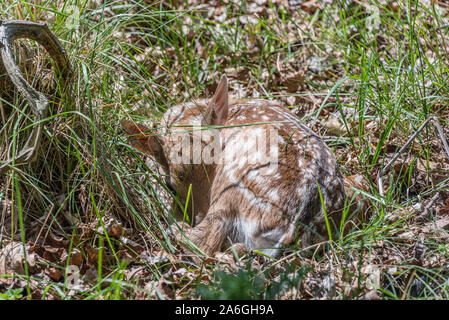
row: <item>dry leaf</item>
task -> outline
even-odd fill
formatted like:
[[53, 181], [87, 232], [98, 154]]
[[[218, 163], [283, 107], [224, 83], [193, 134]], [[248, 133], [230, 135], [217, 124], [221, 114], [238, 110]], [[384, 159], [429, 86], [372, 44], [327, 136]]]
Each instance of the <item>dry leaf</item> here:
[[371, 290], [365, 294], [362, 298], [362, 299], [367, 300], [379, 300], [381, 299], [378, 294], [377, 292], [378, 291], [374, 289], [372, 290]]
[[285, 86], [287, 90], [287, 92], [292, 93], [293, 93], [297, 92], [299, 88], [304, 82], [305, 78], [305, 74], [304, 70], [301, 70], [297, 71], [293, 71], [286, 74], [281, 74], [280, 85]]
[[[25, 274], [24, 263], [24, 247], [22, 243], [18, 242], [12, 242], [3, 247], [0, 251], [0, 275], [9, 274]], [[29, 253], [29, 245], [25, 245], [25, 250], [27, 250], [26, 258], [29, 266], [35, 266], [35, 253]]]
[[63, 274], [63, 270], [53, 267], [51, 267], [46, 270], [47, 273], [53, 281], [58, 281], [62, 278]]
[[361, 271], [366, 277], [367, 275], [366, 283], [366, 287], [367, 289], [372, 290], [376, 289], [380, 287], [380, 269], [375, 265], [370, 264], [363, 267], [362, 267]]
[[422, 229], [423, 233], [427, 233], [431, 231], [444, 230], [449, 230], [449, 216], [444, 216], [433, 222], [433, 221], [426, 224]]
[[344, 124], [339, 118], [339, 117], [333, 114], [330, 114], [327, 121], [325, 121], [324, 126], [327, 130], [328, 134], [338, 136], [342, 135], [346, 133], [346, 128]]

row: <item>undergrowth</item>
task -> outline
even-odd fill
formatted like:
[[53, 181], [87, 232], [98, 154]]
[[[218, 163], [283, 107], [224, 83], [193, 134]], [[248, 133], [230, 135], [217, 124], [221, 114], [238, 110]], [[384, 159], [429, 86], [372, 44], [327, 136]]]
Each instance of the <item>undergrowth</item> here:
[[[206, 299], [287, 299], [313, 298], [336, 299], [447, 299], [449, 251], [447, 244], [448, 184], [449, 163], [434, 125], [429, 124], [399, 158], [384, 177], [385, 196], [379, 194], [377, 178], [380, 171], [422, 123], [430, 117], [437, 116], [448, 138], [448, 5], [441, 1], [315, 1], [295, 8], [280, 0], [252, 1], [210, 1], [205, 4], [195, 0], [154, 2], [131, 0], [91, 0], [47, 1], [0, 0], [0, 19], [20, 19], [46, 23], [60, 40], [72, 64], [72, 92], [61, 96], [53, 72], [54, 67], [44, 51], [32, 41], [17, 41], [16, 56], [29, 82], [52, 100], [38, 159], [31, 164], [14, 166], [0, 177], [1, 226], [0, 245], [0, 299], [7, 299], [187, 299], [195, 297]], [[239, 257], [231, 253], [224, 253], [197, 263], [182, 253], [171, 232], [173, 195], [164, 183], [166, 177], [153, 162], [128, 144], [119, 123], [124, 119], [157, 123], [163, 112], [177, 103], [212, 95], [222, 73], [228, 76], [233, 97], [259, 97], [280, 101], [298, 115], [300, 121], [319, 133], [336, 154], [342, 172], [346, 175], [361, 175], [369, 182], [361, 192], [372, 203], [362, 224], [354, 226], [349, 234], [314, 247], [287, 253], [278, 260], [268, 261], [255, 252]], [[26, 101], [15, 91], [2, 97], [0, 107], [4, 110], [0, 132], [0, 155], [4, 161], [8, 156], [12, 139], [22, 146], [33, 124]], [[14, 263], [5, 259], [5, 247], [14, 252]]]

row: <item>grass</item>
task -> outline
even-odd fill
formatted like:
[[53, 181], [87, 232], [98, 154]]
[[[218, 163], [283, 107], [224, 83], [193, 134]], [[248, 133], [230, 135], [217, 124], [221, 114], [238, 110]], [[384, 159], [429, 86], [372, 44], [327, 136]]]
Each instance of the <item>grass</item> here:
[[[384, 185], [388, 188], [383, 199], [376, 187], [376, 175], [420, 125], [431, 116], [437, 116], [444, 129], [448, 126], [447, 6], [443, 3], [426, 5], [417, 1], [391, 2], [388, 6], [373, 0], [378, 12], [353, 1], [340, 1], [324, 5], [312, 12], [290, 10], [276, 1], [266, 1], [259, 6], [243, 1], [227, 1], [216, 7], [202, 6], [195, 1], [179, 1], [177, 6], [158, 2], [151, 4], [138, 0], [94, 1], [0, 0], [0, 19], [21, 19], [47, 23], [65, 48], [73, 67], [73, 89], [70, 96], [54, 94], [55, 81], [50, 77], [52, 65], [41, 48], [29, 41], [22, 41], [17, 56], [31, 83], [53, 101], [50, 114], [46, 120], [41, 152], [35, 163], [14, 167], [0, 178], [0, 202], [11, 202], [11, 209], [3, 210], [1, 221], [4, 227], [11, 215], [19, 215], [19, 242], [34, 246], [35, 262], [25, 263], [24, 273], [0, 279], [14, 282], [21, 292], [0, 287], [1, 296], [5, 298], [86, 299], [117, 299], [215, 297], [240, 297], [232, 279], [238, 279], [245, 288], [244, 297], [356, 299], [377, 296], [383, 299], [447, 299], [449, 250], [446, 244], [447, 232], [420, 231], [441, 218], [440, 210], [448, 196], [448, 162], [434, 128], [429, 124], [385, 176]], [[322, 251], [311, 248], [284, 255], [280, 260], [261, 264], [258, 256], [247, 255], [239, 259], [208, 260], [201, 266], [181, 258], [178, 246], [167, 226], [174, 221], [170, 207], [170, 192], [164, 184], [165, 178], [153, 163], [128, 144], [120, 127], [120, 120], [131, 118], [139, 122], [157, 122], [164, 111], [177, 103], [211, 95], [222, 73], [226, 73], [230, 79], [231, 94], [237, 97], [261, 97], [281, 101], [295, 112], [303, 123], [319, 133], [333, 149], [345, 175], [361, 174], [370, 182], [364, 195], [371, 200], [370, 215], [347, 235], [321, 245]], [[12, 110], [7, 122], [0, 131], [0, 154], [4, 160], [11, 137], [20, 147], [33, 124], [22, 97], [1, 101]], [[76, 253], [81, 255], [80, 271], [84, 282], [75, 290], [66, 285], [69, 275], [65, 270]], [[338, 131], [332, 131], [329, 124], [332, 115], [340, 119]], [[120, 225], [128, 233], [115, 237], [110, 228]], [[1, 234], [0, 248], [4, 248], [14, 237]], [[68, 254], [50, 255], [51, 247]], [[210, 282], [213, 289], [203, 289]]]

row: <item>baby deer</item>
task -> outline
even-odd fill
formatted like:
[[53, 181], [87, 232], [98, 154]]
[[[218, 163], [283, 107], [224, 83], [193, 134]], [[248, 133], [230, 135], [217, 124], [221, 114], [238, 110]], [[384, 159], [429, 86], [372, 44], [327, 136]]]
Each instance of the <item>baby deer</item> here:
[[184, 231], [191, 241], [207, 254], [217, 251], [227, 239], [234, 243], [241, 243], [248, 249], [257, 249], [270, 256], [277, 256], [281, 248], [298, 243], [303, 247], [329, 238], [328, 227], [334, 231], [339, 228], [346, 195], [343, 178], [338, 169], [335, 156], [323, 141], [312, 131], [299, 123], [298, 119], [284, 107], [267, 100], [229, 100], [227, 78], [223, 76], [212, 99], [178, 105], [165, 112], [159, 127], [152, 129], [126, 121], [121, 124], [129, 136], [131, 145], [154, 158], [169, 175], [169, 182], [184, 204], [189, 193], [188, 210], [195, 227], [186, 226]]

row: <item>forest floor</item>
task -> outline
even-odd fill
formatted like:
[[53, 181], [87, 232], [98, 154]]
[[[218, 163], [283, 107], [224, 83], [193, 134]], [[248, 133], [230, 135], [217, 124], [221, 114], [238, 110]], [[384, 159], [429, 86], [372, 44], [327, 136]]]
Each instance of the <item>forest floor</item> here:
[[[81, 1], [19, 0], [0, 0], [0, 19], [20, 19], [45, 23], [60, 40], [72, 64], [73, 75], [71, 92], [60, 95], [50, 60], [42, 48], [28, 40], [17, 40], [16, 57], [30, 83], [52, 101], [38, 158], [31, 164], [14, 166], [0, 177], [0, 299], [414, 299], [449, 299], [449, 161], [433, 121], [429, 123], [383, 176], [384, 196], [379, 194], [377, 179], [379, 173], [424, 121], [435, 115], [449, 140], [448, 76], [449, 28], [449, 5], [444, 1], [366, 1], [298, 0], [212, 1], [90, 0]], [[255, 251], [240, 256], [228, 251], [217, 253], [198, 262], [185, 253], [168, 230], [171, 223], [171, 197], [162, 174], [151, 160], [129, 145], [119, 123], [124, 119], [157, 122], [165, 110], [178, 103], [212, 95], [222, 74], [228, 75], [230, 94], [236, 98], [263, 98], [278, 101], [295, 113], [302, 123], [317, 132], [333, 150], [344, 175], [362, 175], [369, 182], [362, 194], [371, 204], [364, 220], [344, 236], [267, 261]], [[18, 93], [6, 98], [2, 96], [0, 107], [10, 111], [0, 117], [0, 161], [9, 157], [11, 140], [22, 146], [33, 125], [28, 104]]]

